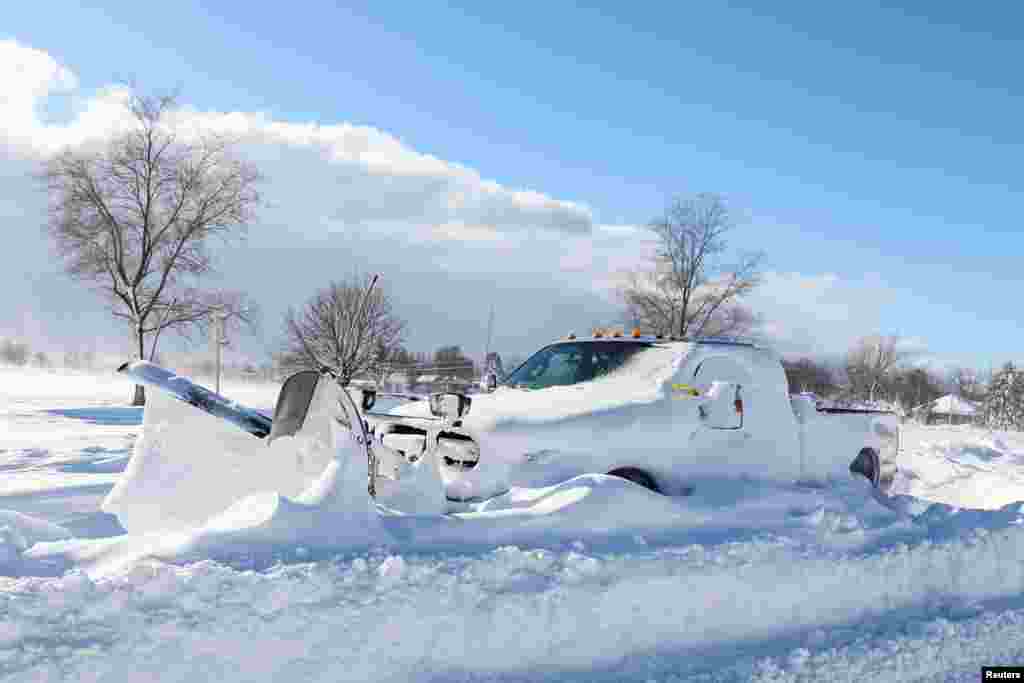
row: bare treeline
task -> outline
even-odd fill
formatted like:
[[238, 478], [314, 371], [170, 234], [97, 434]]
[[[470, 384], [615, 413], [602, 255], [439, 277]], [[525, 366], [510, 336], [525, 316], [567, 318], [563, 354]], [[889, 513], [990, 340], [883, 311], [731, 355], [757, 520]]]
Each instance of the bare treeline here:
[[809, 358], [783, 361], [791, 392], [810, 392], [824, 398], [853, 402], [882, 402], [895, 404], [908, 410], [923, 405], [951, 392], [951, 386], [949, 380], [930, 370], [919, 367], [898, 367], [874, 383], [874, 391], [865, 388], [864, 382], [851, 381], [847, 368], [840, 362], [825, 362]]
[[986, 398], [987, 384], [983, 373], [967, 368], [957, 368], [941, 372], [913, 363], [917, 356], [904, 345], [899, 337], [891, 335], [871, 335], [856, 341], [844, 357], [830, 361], [808, 358], [783, 360], [790, 392], [810, 392], [822, 397], [844, 402], [881, 402], [891, 404], [907, 411], [924, 406], [947, 394], [954, 394], [973, 404], [980, 405]]

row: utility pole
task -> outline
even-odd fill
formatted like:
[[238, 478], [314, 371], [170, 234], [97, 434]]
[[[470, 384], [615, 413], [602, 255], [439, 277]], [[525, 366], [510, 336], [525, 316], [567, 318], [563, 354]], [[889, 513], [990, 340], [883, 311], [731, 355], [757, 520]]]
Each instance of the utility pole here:
[[225, 336], [225, 322], [227, 315], [222, 309], [216, 309], [213, 313], [213, 324], [215, 355], [216, 360], [215, 367], [216, 379], [215, 392], [220, 395], [220, 384], [222, 369], [222, 354], [223, 348], [227, 343]]

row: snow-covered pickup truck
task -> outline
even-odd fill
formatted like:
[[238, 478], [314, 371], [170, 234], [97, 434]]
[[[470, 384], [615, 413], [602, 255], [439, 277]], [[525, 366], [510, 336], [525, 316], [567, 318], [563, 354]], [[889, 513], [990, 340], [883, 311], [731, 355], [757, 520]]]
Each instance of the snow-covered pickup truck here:
[[829, 409], [806, 396], [790, 397], [781, 360], [768, 348], [727, 340], [684, 341], [622, 336], [564, 340], [542, 348], [487, 394], [434, 394], [427, 400], [409, 400], [383, 412], [373, 412], [374, 402], [386, 396], [351, 386], [344, 392], [328, 370], [299, 372], [284, 381], [272, 419], [146, 361], [127, 362], [119, 370], [133, 380], [160, 389], [147, 403], [142, 438], [136, 443], [131, 464], [103, 506], [133, 528], [150, 529], [171, 519], [196, 524], [247, 496], [270, 490], [302, 505], [353, 495], [337, 488], [342, 471], [358, 478], [360, 469], [376, 504], [404, 514], [441, 514], [464, 503], [485, 500], [510, 492], [515, 501], [582, 474], [608, 474], [622, 477], [661, 494], [679, 497], [729, 479], [820, 482], [859, 474], [885, 494], [894, 479], [900, 438], [896, 415], [882, 411]]
[[790, 396], [782, 364], [775, 352], [754, 344], [720, 339], [682, 341], [636, 336], [570, 338], [541, 348], [487, 394], [433, 396], [431, 401], [410, 401], [385, 412], [364, 412], [373, 440], [375, 487], [384, 497], [403, 484], [403, 473], [423, 458], [436, 459], [448, 500], [469, 501], [490, 498], [516, 486], [535, 487], [557, 483], [585, 472], [618, 475], [664, 495], [687, 495], [706, 478], [741, 477], [792, 481], [823, 481], [860, 473], [884, 491], [893, 480], [900, 441], [898, 417], [886, 411], [827, 408], [807, 396]]

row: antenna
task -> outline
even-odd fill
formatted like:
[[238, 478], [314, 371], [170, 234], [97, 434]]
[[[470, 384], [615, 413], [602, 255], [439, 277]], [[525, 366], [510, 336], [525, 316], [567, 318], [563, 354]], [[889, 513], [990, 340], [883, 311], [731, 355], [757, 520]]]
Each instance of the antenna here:
[[494, 315], [494, 308], [492, 303], [490, 309], [488, 321], [486, 342], [485, 349], [485, 353], [482, 366], [485, 370], [489, 355], [492, 338]]

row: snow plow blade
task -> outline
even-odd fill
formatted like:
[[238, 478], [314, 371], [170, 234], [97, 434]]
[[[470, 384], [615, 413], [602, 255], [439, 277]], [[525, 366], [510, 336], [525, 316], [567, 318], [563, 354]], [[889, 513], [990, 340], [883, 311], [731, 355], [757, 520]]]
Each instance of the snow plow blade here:
[[272, 434], [273, 421], [270, 417], [235, 402], [151, 362], [140, 360], [122, 364], [117, 370], [136, 382], [162, 391], [209, 414], [227, 421], [258, 438], [264, 438]]

